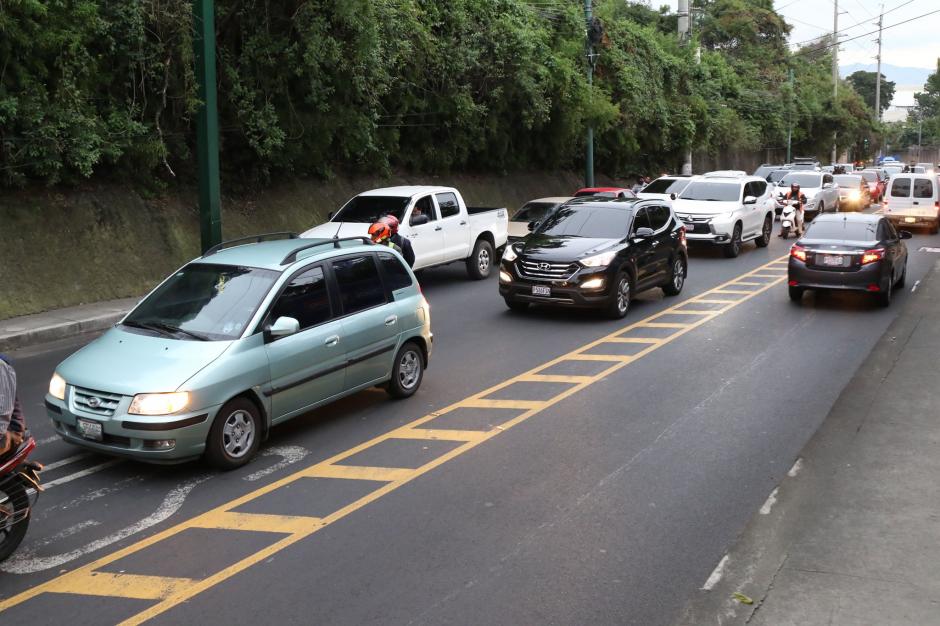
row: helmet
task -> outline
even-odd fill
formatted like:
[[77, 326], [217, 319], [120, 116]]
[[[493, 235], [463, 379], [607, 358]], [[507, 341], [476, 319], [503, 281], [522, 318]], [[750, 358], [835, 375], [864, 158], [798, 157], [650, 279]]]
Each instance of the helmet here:
[[795, 190], [799, 190], [800, 188], [800, 184], [795, 182], [791, 183], [791, 189]]
[[386, 240], [391, 236], [391, 230], [386, 222], [376, 222], [371, 225], [368, 230], [368, 233], [374, 243], [381, 243]]
[[387, 215], [380, 218], [379, 222], [387, 224], [391, 232], [391, 235], [395, 235], [399, 229], [400, 223], [397, 217], [393, 215]]

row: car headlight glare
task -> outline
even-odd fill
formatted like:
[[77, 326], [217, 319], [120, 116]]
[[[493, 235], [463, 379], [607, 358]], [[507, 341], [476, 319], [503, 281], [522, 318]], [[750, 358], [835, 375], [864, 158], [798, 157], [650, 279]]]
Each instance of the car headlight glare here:
[[66, 386], [66, 382], [58, 373], [54, 373], [49, 384], [49, 394], [53, 397], [65, 401]]
[[610, 265], [613, 261], [618, 251], [614, 250], [596, 255], [580, 260], [581, 264], [586, 267], [602, 267]]
[[851, 190], [848, 195], [849, 199], [853, 201], [857, 201], [861, 199], [861, 194], [860, 190]]
[[189, 403], [189, 392], [174, 392], [172, 393], [157, 393], [139, 394], [135, 395], [128, 411], [129, 414], [158, 416], [159, 415], [166, 415], [178, 412], [185, 408]]
[[500, 270], [499, 274], [499, 278], [500, 282], [508, 283], [512, 282], [512, 277], [509, 273], [504, 270]]
[[580, 284], [581, 288], [586, 289], [599, 289], [604, 287], [605, 281], [604, 277], [597, 277], [586, 280]]
[[506, 247], [504, 251], [502, 256], [503, 260], [510, 262], [516, 260], [517, 254], [512, 245]]

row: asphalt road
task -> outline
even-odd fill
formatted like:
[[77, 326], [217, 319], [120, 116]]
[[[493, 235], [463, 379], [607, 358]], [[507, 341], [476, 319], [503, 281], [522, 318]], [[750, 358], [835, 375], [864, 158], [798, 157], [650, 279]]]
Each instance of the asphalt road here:
[[[326, 527], [199, 589], [191, 598], [146, 615], [158, 623], [489, 623], [671, 623], [693, 590], [700, 587], [750, 517], [790, 467], [843, 388], [928, 269], [934, 255], [918, 248], [940, 245], [940, 237], [917, 233], [909, 245], [908, 283], [889, 310], [879, 309], [862, 294], [809, 295], [800, 308], [791, 304], [782, 281], [494, 436], [356, 509]], [[55, 439], [41, 403], [54, 366], [90, 337], [14, 353], [30, 426], [41, 447], [33, 456], [50, 467], [42, 476], [49, 489], [40, 499], [24, 545], [0, 567], [0, 598], [11, 598], [184, 521], [407, 424], [782, 257], [791, 244], [775, 239], [767, 250], [748, 244], [739, 259], [725, 260], [716, 250], [692, 248], [687, 288], [679, 298], [663, 298], [658, 290], [641, 295], [625, 321], [612, 322], [590, 314], [537, 309], [525, 314], [510, 313], [496, 293], [496, 281], [469, 282], [459, 266], [427, 271], [421, 281], [431, 305], [436, 351], [420, 392], [408, 401], [391, 401], [380, 391], [365, 392], [277, 427], [256, 461], [236, 472], [218, 473], [198, 463], [174, 467], [156, 467], [89, 454]], [[281, 536], [263, 532], [191, 528], [101, 567], [102, 573], [178, 577], [197, 582], [271, 546]], [[35, 623], [101, 624], [129, 619], [156, 605], [153, 599], [43, 593], [6, 609], [4, 622], [21, 617]], [[371, 481], [319, 479], [295, 482], [263, 496], [266, 513], [325, 517], [375, 487]], [[454, 442], [408, 440], [410, 445], [376, 447], [360, 465], [413, 468], [455, 448]], [[466, 411], [455, 428], [486, 429], [513, 415]]]

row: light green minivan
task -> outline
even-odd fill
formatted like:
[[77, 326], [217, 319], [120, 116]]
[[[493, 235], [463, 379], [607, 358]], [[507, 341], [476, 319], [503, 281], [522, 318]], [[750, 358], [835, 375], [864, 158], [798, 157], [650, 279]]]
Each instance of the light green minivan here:
[[291, 233], [276, 233], [222, 243], [171, 275], [113, 328], [60, 364], [52, 378], [45, 405], [58, 433], [65, 441], [97, 451], [157, 463], [178, 463], [205, 455], [213, 464], [226, 469], [241, 466], [251, 458], [273, 425], [363, 389], [383, 384], [393, 397], [406, 398], [419, 389], [432, 349], [429, 307], [411, 270], [396, 251], [372, 244], [368, 238], [302, 239]]

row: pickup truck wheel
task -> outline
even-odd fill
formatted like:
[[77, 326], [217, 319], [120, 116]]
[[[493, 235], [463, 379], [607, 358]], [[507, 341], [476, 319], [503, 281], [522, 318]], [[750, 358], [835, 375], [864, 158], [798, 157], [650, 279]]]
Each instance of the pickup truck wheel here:
[[504, 298], [505, 303], [508, 308], [512, 311], [518, 312], [522, 312], [526, 311], [529, 307], [529, 303], [524, 301], [514, 300], [508, 298]]
[[215, 467], [225, 470], [235, 469], [247, 463], [255, 454], [260, 444], [261, 432], [261, 420], [257, 407], [249, 399], [239, 397], [230, 401], [223, 406], [215, 418], [206, 443], [206, 459]]
[[419, 388], [423, 378], [424, 368], [423, 353], [414, 342], [410, 341], [404, 344], [396, 355], [392, 375], [387, 387], [387, 391], [392, 397], [402, 399], [413, 395]]
[[471, 279], [476, 280], [481, 280], [487, 278], [491, 273], [494, 254], [493, 246], [486, 239], [481, 239], [476, 242], [472, 254], [467, 260], [467, 272]]
[[759, 247], [763, 248], [768, 246], [770, 242], [772, 234], [773, 218], [768, 215], [765, 219], [762, 227], [761, 236], [755, 240], [755, 244]]
[[632, 287], [630, 277], [626, 272], [620, 272], [617, 276], [614, 282], [614, 286], [608, 303], [606, 309], [607, 316], [612, 319], [621, 319], [625, 317], [629, 309], [632, 296]]
[[742, 238], [742, 225], [738, 222], [734, 227], [730, 242], [724, 245], [723, 250], [724, 256], [727, 258], [736, 258], [740, 253], [742, 245], [741, 236]]

